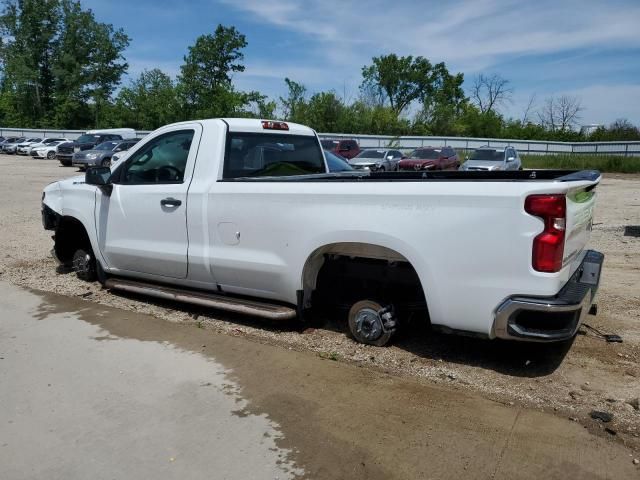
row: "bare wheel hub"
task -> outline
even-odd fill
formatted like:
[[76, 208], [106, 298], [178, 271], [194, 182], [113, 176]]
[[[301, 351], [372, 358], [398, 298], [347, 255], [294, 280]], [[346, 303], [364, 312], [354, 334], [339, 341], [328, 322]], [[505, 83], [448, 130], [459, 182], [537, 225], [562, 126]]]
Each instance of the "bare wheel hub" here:
[[368, 341], [375, 341], [383, 334], [383, 328], [382, 321], [377, 311], [370, 308], [362, 308], [356, 315], [355, 319], [356, 327], [356, 331], [360, 337]]
[[88, 273], [91, 269], [91, 256], [87, 252], [83, 254], [75, 255], [73, 259], [73, 271], [81, 273]]

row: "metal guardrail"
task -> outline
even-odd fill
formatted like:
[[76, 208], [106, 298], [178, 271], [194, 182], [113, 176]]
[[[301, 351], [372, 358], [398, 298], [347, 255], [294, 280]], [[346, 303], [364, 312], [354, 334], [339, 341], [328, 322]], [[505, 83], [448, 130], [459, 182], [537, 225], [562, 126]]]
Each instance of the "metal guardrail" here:
[[347, 134], [340, 134], [318, 133], [322, 139], [355, 139], [362, 148], [375, 148], [392, 146], [399, 149], [408, 150], [424, 146], [449, 146], [462, 150], [470, 150], [484, 146], [501, 147], [512, 146], [523, 154], [543, 155], [548, 154], [589, 154], [635, 156], [640, 156], [640, 141], [602, 142], [563, 142], [510, 139], [464, 137], [429, 136], [386, 136]]
[[[423, 146], [439, 146], [444, 145], [463, 150], [469, 150], [487, 145], [495, 147], [514, 146], [520, 153], [541, 155], [550, 154], [592, 154], [609, 155], [640, 156], [640, 141], [602, 142], [561, 142], [512, 139], [479, 138], [471, 137], [423, 136], [394, 136], [327, 133], [318, 133], [319, 137], [325, 139], [354, 139], [364, 148], [375, 148], [391, 146], [403, 150], [410, 150]], [[0, 136], [62, 136], [73, 140], [83, 134], [85, 130], [28, 129], [0, 127]], [[151, 131], [138, 130], [136, 136], [143, 137]]]

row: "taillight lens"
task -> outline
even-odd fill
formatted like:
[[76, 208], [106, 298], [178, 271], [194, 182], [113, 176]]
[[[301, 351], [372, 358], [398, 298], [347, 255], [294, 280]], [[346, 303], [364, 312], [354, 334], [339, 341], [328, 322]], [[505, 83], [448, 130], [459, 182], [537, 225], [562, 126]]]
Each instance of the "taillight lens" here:
[[288, 124], [284, 122], [274, 121], [261, 121], [263, 129], [278, 130], [285, 130], [285, 131], [289, 130], [289, 128]]
[[533, 243], [532, 260], [532, 266], [536, 271], [553, 273], [561, 270], [563, 261], [566, 218], [566, 199], [564, 195], [529, 195], [525, 201], [525, 211], [530, 214], [541, 218], [544, 223], [544, 231], [536, 236]]

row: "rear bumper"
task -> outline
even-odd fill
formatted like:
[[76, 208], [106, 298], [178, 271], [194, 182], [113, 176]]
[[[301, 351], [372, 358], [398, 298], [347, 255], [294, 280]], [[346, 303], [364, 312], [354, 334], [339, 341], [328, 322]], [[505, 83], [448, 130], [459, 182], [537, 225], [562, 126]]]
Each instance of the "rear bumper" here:
[[500, 304], [496, 310], [494, 324], [494, 335], [499, 338], [513, 340], [545, 342], [560, 341], [572, 338], [576, 333], [594, 300], [599, 284], [601, 271], [604, 255], [598, 251], [588, 250], [580, 266], [568, 282], [554, 297], [532, 297], [517, 295], [509, 297]]

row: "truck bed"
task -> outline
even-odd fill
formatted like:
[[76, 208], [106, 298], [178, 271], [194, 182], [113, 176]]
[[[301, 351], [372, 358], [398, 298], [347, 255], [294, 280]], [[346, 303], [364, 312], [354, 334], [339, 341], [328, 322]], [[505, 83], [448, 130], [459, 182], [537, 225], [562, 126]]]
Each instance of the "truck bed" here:
[[410, 172], [405, 171], [395, 172], [372, 172], [366, 173], [361, 171], [305, 175], [278, 176], [241, 177], [219, 180], [225, 182], [244, 182], [249, 181], [260, 182], [382, 182], [450, 181], [471, 182], [506, 182], [525, 181], [529, 182], [544, 181], [566, 182], [573, 181], [595, 181], [602, 175], [596, 170], [566, 170], [543, 169], [539, 170], [503, 171], [452, 171]]

